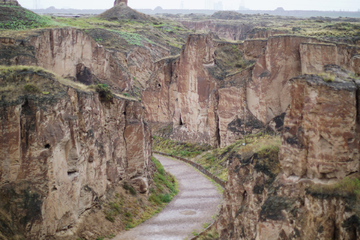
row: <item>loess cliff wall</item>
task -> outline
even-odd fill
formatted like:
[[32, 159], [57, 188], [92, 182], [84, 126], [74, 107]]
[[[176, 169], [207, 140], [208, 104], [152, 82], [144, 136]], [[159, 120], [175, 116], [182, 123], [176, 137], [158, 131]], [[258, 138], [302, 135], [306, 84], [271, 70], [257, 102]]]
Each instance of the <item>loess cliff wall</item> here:
[[327, 70], [336, 76], [333, 82], [327, 82], [322, 78], [316, 75], [309, 75], [301, 76], [291, 79], [290, 84], [291, 103], [286, 113], [282, 136], [282, 143], [279, 155], [277, 150], [264, 151], [257, 153], [248, 153], [234, 156], [230, 161], [229, 168], [229, 174], [224, 195], [224, 204], [219, 218], [217, 222], [217, 229], [220, 234], [220, 239], [352, 239], [358, 239], [360, 235], [359, 197], [354, 187], [359, 177], [359, 139], [358, 94], [359, 84], [358, 80], [351, 79], [345, 70], [337, 66], [327, 66]]
[[[11, 76], [2, 74], [0, 78], [0, 85], [17, 83], [17, 87], [10, 91], [2, 93], [0, 113], [1, 129], [0, 150], [0, 238], [11, 239], [22, 236], [28, 239], [43, 239], [69, 237], [76, 233], [78, 229], [91, 215], [107, 197], [107, 193], [122, 180], [135, 183], [142, 188], [138, 191], [147, 193], [152, 175], [151, 154], [151, 132], [144, 120], [144, 112], [141, 103], [118, 98], [114, 98], [112, 102], [102, 102], [97, 92], [80, 90], [60, 84], [53, 75], [42, 71], [32, 71], [30, 67]], [[23, 90], [30, 78], [40, 90], [32, 93]]]
[[[283, 116], [291, 101], [290, 87], [289, 80], [303, 74], [320, 74], [325, 72], [324, 65], [335, 64], [356, 74], [359, 70], [359, 59], [360, 49], [353, 46], [323, 42], [317, 39], [297, 36], [277, 36], [271, 37], [267, 40], [245, 40], [244, 43], [234, 44], [214, 41], [211, 34], [197, 35], [199, 34], [190, 35], [179, 57], [165, 59], [158, 62], [154, 72], [147, 83], [149, 87], [145, 90], [142, 100], [147, 113], [147, 119], [151, 122], [172, 124], [174, 129], [171, 138], [182, 141], [203, 142], [224, 147], [233, 143], [244, 136], [245, 116], [246, 111], [246, 122], [248, 133], [255, 133], [278, 117]], [[239, 67], [233, 72], [228, 72], [226, 68], [232, 60], [224, 60], [223, 55], [230, 59], [238, 61], [233, 67]], [[226, 52], [220, 52], [225, 48]]]
[[[85, 32], [72, 28], [61, 28], [57, 29], [35, 30], [31, 32], [27, 32], [24, 36], [0, 38], [0, 65], [20, 65], [39, 66], [51, 71], [60, 76], [70, 78], [84, 83], [88, 85], [99, 82], [108, 84], [114, 91], [120, 92], [133, 90], [134, 86], [139, 87], [144, 86], [154, 68], [154, 60], [169, 55], [169, 51], [163, 48], [154, 46], [146, 43], [144, 47], [132, 46], [124, 52], [113, 49], [107, 49], [98, 43]], [[80, 77], [84, 75], [88, 77]]]

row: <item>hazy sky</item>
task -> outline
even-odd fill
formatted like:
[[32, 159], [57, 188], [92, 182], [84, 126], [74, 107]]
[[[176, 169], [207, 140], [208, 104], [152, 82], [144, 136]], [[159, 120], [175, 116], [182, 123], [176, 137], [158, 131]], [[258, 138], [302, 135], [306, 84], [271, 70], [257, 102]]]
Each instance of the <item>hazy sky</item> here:
[[[278, 7], [282, 7], [286, 10], [335, 10], [356, 11], [360, 10], [360, 0], [209, 0], [214, 2], [223, 1], [224, 10], [238, 10], [242, 1], [244, 2], [245, 7], [254, 10], [273, 10]], [[34, 3], [37, 1], [38, 8], [47, 8], [51, 6], [58, 8], [92, 9], [107, 9], [113, 7], [114, 0], [61, 0], [17, 0], [23, 7], [30, 8], [34, 8]], [[206, 0], [128, 0], [130, 8], [146, 8], [153, 9], [159, 6], [165, 9], [179, 9], [182, 1], [185, 9], [204, 9]]]

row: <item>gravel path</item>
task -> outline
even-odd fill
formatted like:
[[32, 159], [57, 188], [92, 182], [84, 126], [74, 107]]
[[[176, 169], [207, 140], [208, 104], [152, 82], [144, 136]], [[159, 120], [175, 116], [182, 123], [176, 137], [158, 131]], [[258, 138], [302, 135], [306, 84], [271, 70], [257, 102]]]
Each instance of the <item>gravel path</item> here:
[[166, 170], [176, 177], [179, 184], [179, 193], [159, 214], [136, 227], [113, 238], [115, 240], [181, 240], [187, 238], [189, 239], [194, 236], [191, 234], [194, 230], [198, 232], [203, 231], [203, 223], [209, 223], [213, 221], [212, 216], [216, 214], [222, 198], [214, 185], [204, 176], [192, 167], [181, 161], [175, 160], [159, 155], [153, 155], [159, 160]]

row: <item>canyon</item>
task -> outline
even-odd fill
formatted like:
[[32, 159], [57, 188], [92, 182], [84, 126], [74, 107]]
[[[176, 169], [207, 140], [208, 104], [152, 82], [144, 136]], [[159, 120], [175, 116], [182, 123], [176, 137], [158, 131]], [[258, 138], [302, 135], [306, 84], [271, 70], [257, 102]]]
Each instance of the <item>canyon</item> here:
[[[271, 26], [279, 17], [263, 16], [263, 21], [252, 21], [257, 17], [225, 12], [216, 13], [209, 19], [192, 19], [188, 16], [178, 19], [173, 16], [163, 19], [138, 13], [126, 6], [127, 1], [115, 1], [114, 7], [95, 19], [69, 21], [73, 26], [21, 30], [2, 30], [0, 40], [1, 145], [0, 160], [0, 239], [70, 239], [76, 236], [92, 239], [98, 237], [89, 233], [86, 221], [94, 219], [94, 214], [116, 193], [116, 188], [125, 182], [133, 186], [136, 192], [147, 198], [151, 196], [155, 167], [151, 160], [153, 135], [181, 142], [210, 145], [214, 148], [228, 149], [248, 135], [267, 133], [281, 136], [281, 146], [277, 150], [253, 152], [243, 150], [231, 153], [223, 163], [229, 169], [222, 208], [214, 226], [222, 239], [356, 239], [360, 236], [359, 193], [359, 116], [360, 54], [359, 25], [355, 20], [350, 24], [335, 18], [332, 26], [321, 20], [307, 20], [299, 31], [294, 25], [277, 28]], [[307, 29], [318, 29], [319, 34], [328, 31], [324, 36], [311, 35]], [[354, 31], [333, 41], [337, 36], [332, 32]], [[54, 19], [63, 24], [68, 20]], [[291, 18], [280, 21], [298, 21]], [[17, 4], [16, 0], [5, 3]]]

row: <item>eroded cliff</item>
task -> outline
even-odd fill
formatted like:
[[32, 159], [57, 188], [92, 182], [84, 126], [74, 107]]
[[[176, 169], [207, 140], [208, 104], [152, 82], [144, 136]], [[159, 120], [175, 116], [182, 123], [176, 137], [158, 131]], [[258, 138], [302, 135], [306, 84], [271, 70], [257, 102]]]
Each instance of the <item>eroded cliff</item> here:
[[3, 68], [0, 74], [1, 94], [1, 108], [0, 173], [0, 200], [1, 210], [0, 214], [1, 230], [3, 237], [11, 239], [17, 236], [23, 236], [27, 239], [46, 239], [50, 237], [69, 237], [77, 233], [78, 229], [84, 221], [84, 216], [91, 219], [91, 213], [98, 208], [101, 201], [106, 200], [108, 191], [118, 185], [119, 181], [124, 180], [139, 186], [138, 192], [147, 193], [152, 176], [151, 149], [151, 136], [150, 129], [144, 121], [144, 112], [140, 103], [116, 97], [109, 101], [102, 101], [99, 94], [81, 85], [65, 80], [61, 80], [48, 72], [30, 67]]
[[315, 75], [304, 75], [291, 79], [290, 86], [291, 103], [286, 113], [282, 136], [282, 142], [279, 155], [277, 149], [266, 149], [259, 152], [246, 151], [233, 156], [230, 160], [228, 179], [224, 196], [225, 200], [221, 215], [217, 222], [217, 227], [221, 239], [352, 239], [358, 239], [360, 235], [359, 201], [358, 186], [359, 181], [358, 132], [358, 96], [359, 82], [351, 77], [349, 72], [335, 65], [329, 65], [325, 68], [327, 73], [334, 75], [332, 79]]
[[149, 88], [145, 91], [142, 101], [147, 111], [147, 119], [152, 122], [157, 122], [173, 124], [173, 131], [171, 138], [182, 141], [204, 142], [223, 147], [233, 143], [244, 136], [245, 126], [245, 110], [246, 112], [247, 133], [255, 133], [278, 117], [283, 116], [291, 101], [289, 79], [302, 74], [317, 74], [324, 73], [324, 66], [328, 64], [336, 64], [356, 74], [359, 70], [358, 65], [359, 48], [342, 44], [324, 42], [318, 39], [294, 36], [279, 36], [271, 37], [267, 40], [247, 40], [242, 43], [227, 43], [214, 41], [211, 34], [199, 35], [194, 34], [189, 36], [186, 44], [179, 57], [166, 59], [159, 61], [152, 76], [148, 82]]

